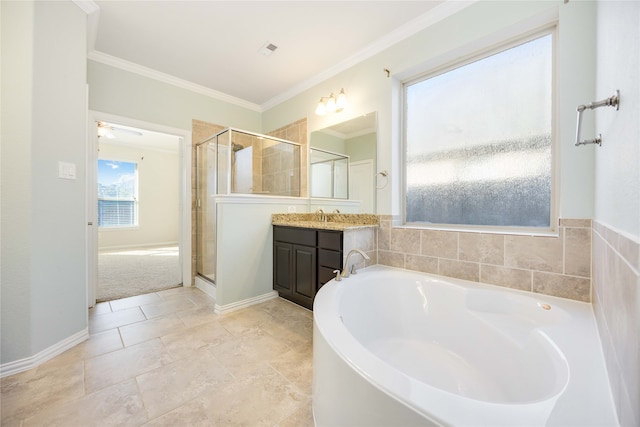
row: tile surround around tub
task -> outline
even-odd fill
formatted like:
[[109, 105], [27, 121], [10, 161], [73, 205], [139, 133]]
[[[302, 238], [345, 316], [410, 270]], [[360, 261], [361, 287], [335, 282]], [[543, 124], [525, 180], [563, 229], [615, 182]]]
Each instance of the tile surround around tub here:
[[594, 220], [593, 229], [593, 288], [592, 297], [595, 316], [599, 331], [613, 395], [619, 419], [621, 425], [640, 426], [640, 250], [640, 244]]
[[389, 215], [383, 215], [378, 233], [378, 263], [391, 266], [474, 281], [587, 302], [591, 302], [591, 220], [579, 219], [560, 219], [559, 236], [531, 236], [434, 230], [392, 226], [395, 218]]

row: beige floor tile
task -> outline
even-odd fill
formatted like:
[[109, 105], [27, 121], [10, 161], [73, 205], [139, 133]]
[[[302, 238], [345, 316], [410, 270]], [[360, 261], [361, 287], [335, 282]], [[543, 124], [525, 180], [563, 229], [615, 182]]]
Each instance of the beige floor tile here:
[[138, 322], [146, 320], [146, 318], [139, 307], [135, 307], [129, 309], [97, 315], [89, 318], [89, 332], [92, 334]]
[[87, 393], [91, 393], [122, 381], [133, 378], [141, 374], [158, 368], [174, 361], [165, 348], [159, 338], [86, 360], [85, 363], [85, 385]]
[[2, 426], [33, 415], [38, 412], [65, 402], [71, 401], [84, 395], [83, 377], [83, 361], [78, 361], [71, 364], [63, 364], [54, 369], [43, 368], [40, 372], [20, 374], [17, 380], [9, 377], [2, 380], [1, 410]]
[[129, 380], [104, 389], [92, 394], [87, 395], [72, 402], [68, 402], [42, 411], [24, 421], [23, 427], [43, 426], [137, 426], [147, 422], [147, 417], [141, 397], [136, 386], [135, 381]]
[[150, 418], [154, 418], [179, 407], [202, 394], [206, 394], [212, 391], [224, 389], [233, 379], [232, 375], [206, 350], [202, 350], [193, 354], [188, 361], [181, 360], [143, 374], [136, 378], [143, 397], [144, 403]]
[[187, 287], [179, 286], [177, 287], [168, 289], [156, 292], [157, 295], [163, 299], [167, 299], [176, 296], [183, 296], [188, 293], [195, 291], [199, 292], [206, 296], [203, 292], [194, 287]]
[[111, 307], [109, 302], [102, 302], [95, 304], [95, 306], [94, 307], [89, 309], [89, 317], [93, 317], [94, 316], [108, 313], [112, 311]]
[[312, 339], [313, 329], [313, 320], [305, 316], [298, 313], [292, 313], [288, 315], [275, 316], [271, 322], [260, 327], [268, 333], [286, 344], [290, 347], [295, 347], [307, 343]]
[[262, 331], [257, 331], [244, 334], [229, 341], [220, 344], [210, 349], [211, 353], [219, 360], [221, 364], [231, 371], [234, 376], [241, 377], [245, 375], [254, 368], [255, 364], [262, 362], [266, 360], [271, 360], [282, 354], [287, 352], [290, 348], [270, 335]]
[[238, 380], [226, 387], [216, 391], [214, 396], [206, 396], [200, 399], [204, 404], [208, 417], [215, 425], [234, 426], [272, 426], [295, 412], [308, 401], [308, 397], [298, 392], [296, 388], [274, 370], [266, 365], [262, 364], [241, 380]]
[[215, 425], [208, 419], [203, 403], [197, 400], [193, 400], [143, 425], [143, 427], [175, 427], [179, 426], [200, 427], [212, 427]]
[[85, 426], [98, 425], [196, 427], [231, 425], [312, 426], [310, 399], [312, 312], [278, 298], [225, 315], [214, 314], [214, 301], [198, 289], [180, 287], [144, 296], [97, 304], [90, 312], [90, 339], [34, 369], [1, 379], [2, 427], [42, 425]]
[[161, 338], [167, 350], [175, 360], [183, 359], [191, 357], [195, 352], [221, 344], [234, 338], [219, 322], [215, 321], [190, 328], [182, 332], [166, 335]]
[[71, 360], [86, 359], [104, 354], [123, 348], [123, 344], [118, 329], [111, 329], [106, 331], [97, 333], [90, 335], [89, 339], [70, 349], [52, 360], [53, 361], [60, 359], [67, 358]]
[[272, 316], [266, 312], [258, 309], [250, 308], [246, 308], [227, 314], [223, 315], [220, 321], [230, 333], [236, 336], [240, 336], [244, 334], [259, 331], [264, 324], [269, 324], [274, 320]]
[[207, 304], [202, 305], [197, 308], [188, 310], [180, 311], [176, 313], [184, 323], [188, 327], [196, 326], [213, 321], [219, 321], [221, 316], [215, 313], [215, 303], [212, 301], [207, 301]]
[[110, 301], [112, 311], [118, 311], [134, 307], [136, 307], [148, 304], [158, 303], [162, 301], [162, 298], [156, 293], [151, 293]]
[[278, 422], [278, 427], [314, 427], [315, 425], [313, 415], [311, 398], [307, 401], [302, 403], [299, 409], [292, 414], [287, 417], [279, 423]]
[[147, 319], [159, 317], [179, 311], [187, 310], [196, 308], [196, 305], [187, 297], [178, 295], [167, 299], [163, 299], [161, 302], [144, 305], [140, 307]]
[[298, 347], [294, 348], [289, 351], [278, 356], [273, 359], [269, 360], [269, 364], [284, 377], [293, 384], [303, 393], [310, 397], [312, 392], [312, 356], [313, 351], [311, 341], [308, 341], [308, 343]]
[[119, 328], [123, 343], [127, 347], [166, 335], [186, 330], [185, 325], [179, 317], [173, 313], [165, 316], [148, 320], [130, 325], [124, 326]]
[[302, 315], [312, 319], [313, 317], [313, 312], [305, 308], [288, 301], [281, 298], [275, 298], [255, 306], [256, 309], [260, 309], [270, 314], [276, 318], [280, 316], [287, 316], [295, 313], [296, 314]]

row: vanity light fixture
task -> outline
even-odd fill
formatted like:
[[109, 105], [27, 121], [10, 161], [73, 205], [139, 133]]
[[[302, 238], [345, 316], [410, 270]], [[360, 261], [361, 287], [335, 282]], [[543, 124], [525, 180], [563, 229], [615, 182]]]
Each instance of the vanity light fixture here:
[[327, 113], [341, 112], [347, 105], [347, 99], [343, 88], [342, 88], [337, 98], [336, 98], [332, 92], [329, 97], [321, 97], [316, 109], [315, 112], [318, 115], [324, 115]]

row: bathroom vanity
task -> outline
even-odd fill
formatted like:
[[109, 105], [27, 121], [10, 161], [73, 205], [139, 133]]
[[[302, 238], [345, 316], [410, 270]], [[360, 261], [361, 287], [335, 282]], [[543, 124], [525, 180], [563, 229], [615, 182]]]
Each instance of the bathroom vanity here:
[[369, 252], [374, 252], [375, 233], [379, 224], [379, 218], [374, 215], [350, 214], [328, 214], [321, 222], [309, 214], [274, 214], [272, 219], [273, 229], [273, 288], [282, 297], [311, 310], [316, 293], [322, 286], [336, 276], [335, 270], [342, 271], [345, 253], [352, 249], [356, 248]]
[[274, 288], [282, 297], [312, 310], [313, 300], [318, 289], [336, 275], [332, 271], [342, 269], [343, 232], [283, 226], [274, 226], [274, 275], [273, 280]]

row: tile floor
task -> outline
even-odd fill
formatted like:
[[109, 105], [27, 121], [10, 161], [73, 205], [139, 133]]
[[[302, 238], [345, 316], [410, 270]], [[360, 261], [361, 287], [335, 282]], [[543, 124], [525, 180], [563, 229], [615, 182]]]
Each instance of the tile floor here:
[[90, 339], [34, 369], [1, 379], [1, 426], [23, 427], [47, 425], [68, 426], [252, 426], [313, 426], [311, 406], [312, 348], [312, 312], [281, 299], [276, 299], [223, 315], [213, 314], [213, 301], [197, 288], [179, 288], [97, 304], [89, 313]]

